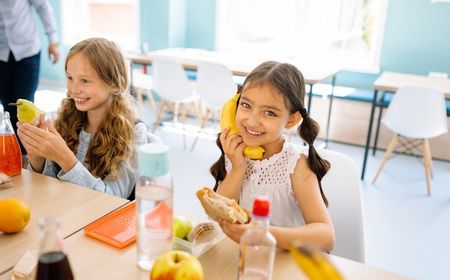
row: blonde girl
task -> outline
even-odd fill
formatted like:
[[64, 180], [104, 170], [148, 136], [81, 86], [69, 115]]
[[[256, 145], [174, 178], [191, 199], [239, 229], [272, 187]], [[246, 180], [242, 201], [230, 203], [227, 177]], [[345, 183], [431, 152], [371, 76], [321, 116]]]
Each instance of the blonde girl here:
[[124, 57], [114, 42], [101, 38], [91, 38], [78, 43], [70, 49], [65, 62], [65, 69], [67, 80], [67, 97], [62, 103], [54, 124], [51, 120], [45, 121], [42, 116], [38, 128], [28, 124], [19, 125], [18, 135], [28, 153], [31, 167], [34, 171], [93, 189], [102, 192], [126, 198], [131, 194], [137, 175], [137, 166], [136, 147], [147, 142], [147, 128], [143, 122], [136, 122], [136, 116], [132, 108], [132, 97], [127, 93], [128, 83], [127, 70]]

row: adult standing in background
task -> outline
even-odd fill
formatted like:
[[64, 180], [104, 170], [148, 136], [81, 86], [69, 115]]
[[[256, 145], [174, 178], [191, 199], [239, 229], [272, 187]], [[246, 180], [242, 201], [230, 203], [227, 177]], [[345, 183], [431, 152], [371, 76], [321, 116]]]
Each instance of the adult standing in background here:
[[57, 29], [51, 6], [47, 0], [0, 0], [0, 98], [5, 110], [10, 112], [11, 121], [14, 127], [17, 121], [16, 112], [16, 107], [6, 107], [8, 103], [14, 102], [19, 98], [33, 100], [38, 83], [40, 66], [40, 54], [41, 48], [38, 29], [32, 10], [34, 8], [43, 24], [45, 32], [49, 40], [48, 53], [49, 59], [55, 64], [59, 59]]

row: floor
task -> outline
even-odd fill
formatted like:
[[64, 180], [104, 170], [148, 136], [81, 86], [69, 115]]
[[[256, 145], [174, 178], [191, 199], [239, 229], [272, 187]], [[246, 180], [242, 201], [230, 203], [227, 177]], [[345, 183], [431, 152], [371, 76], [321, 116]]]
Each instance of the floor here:
[[[370, 265], [418, 279], [448, 279], [450, 272], [448, 252], [450, 252], [450, 162], [433, 160], [434, 176], [432, 183], [432, 197], [426, 196], [426, 186], [423, 166], [418, 158], [401, 155], [396, 155], [387, 163], [375, 186], [370, 183], [384, 153], [379, 151], [375, 157], [369, 156], [365, 181], [361, 181], [366, 252], [366, 263]], [[170, 160], [171, 170], [174, 180], [174, 198], [175, 212], [179, 213], [198, 206], [195, 191], [203, 186], [213, 186], [213, 180], [209, 172], [209, 167], [220, 155], [215, 143], [216, 124], [209, 122], [207, 133], [202, 134], [194, 150], [190, 151], [190, 146], [194, 140], [198, 128], [196, 120], [190, 120], [187, 131], [167, 123], [163, 126], [158, 126], [155, 132], [171, 149]], [[354, 159], [358, 167], [361, 167], [364, 148], [330, 142], [328, 148], [348, 155]], [[155, 118], [155, 113], [147, 105], [141, 117], [149, 126]], [[187, 132], [187, 149], [183, 148], [183, 131]], [[301, 143], [297, 136], [291, 135], [291, 142]]]
[[[385, 170], [380, 176], [375, 186], [370, 183], [383, 156], [382, 150], [374, 157], [370, 156], [366, 172], [366, 180], [361, 182], [363, 201], [363, 210], [367, 264], [419, 279], [445, 279], [450, 273], [447, 254], [450, 250], [450, 162], [433, 161], [434, 175], [432, 182], [432, 197], [427, 196], [423, 166], [418, 158], [396, 154], [386, 165]], [[214, 133], [203, 134], [193, 152], [183, 148], [183, 129], [166, 123], [156, 129], [155, 134], [161, 137], [171, 148], [171, 168], [174, 179], [175, 198], [175, 212], [181, 212], [196, 205], [195, 191], [202, 186], [213, 186], [213, 180], [208, 171], [209, 167], [218, 157], [219, 153], [214, 141]], [[361, 166], [364, 148], [330, 142], [328, 148], [348, 155], [354, 159], [357, 166]], [[189, 147], [194, 140], [196, 133], [195, 121], [191, 120], [191, 125], [186, 138]], [[146, 121], [151, 122], [154, 118], [154, 113], [148, 113]], [[300, 139], [293, 135], [291, 141], [300, 143]], [[210, 130], [214, 131], [214, 124]]]

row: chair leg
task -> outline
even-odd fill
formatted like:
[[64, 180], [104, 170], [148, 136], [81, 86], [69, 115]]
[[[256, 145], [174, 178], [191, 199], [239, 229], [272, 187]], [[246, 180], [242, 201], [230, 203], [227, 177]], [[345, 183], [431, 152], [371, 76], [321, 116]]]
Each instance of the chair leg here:
[[150, 89], [147, 96], [150, 103], [150, 105], [154, 112], [158, 111], [157, 110], [157, 108], [155, 100], [153, 96], [153, 93], [151, 89]]
[[187, 149], [186, 138], [186, 117], [187, 113], [186, 104], [179, 104], [180, 108], [181, 118], [183, 130], [183, 149]]
[[206, 124], [209, 117], [210, 113], [212, 110], [208, 108], [207, 108], [205, 113], [204, 115], [201, 119], [200, 125], [200, 129], [197, 134], [196, 138], [195, 138], [190, 150], [192, 152], [194, 149], [201, 133]]
[[159, 124], [162, 116], [167, 106], [167, 101], [163, 100], [162, 99], [159, 112], [154, 123], [153, 122], [152, 133], [154, 133], [156, 129], [156, 128]]
[[430, 196], [431, 196], [430, 176], [431, 174], [431, 156], [429, 143], [428, 139], [424, 139], [423, 142], [423, 156], [425, 171], [427, 187], [427, 195]]
[[193, 106], [194, 108], [195, 114], [200, 121], [202, 118], [202, 109], [201, 102], [198, 100], [197, 100], [193, 102]]
[[176, 124], [178, 122], [178, 118], [180, 103], [176, 102], [173, 105], [173, 124]]
[[134, 91], [136, 95], [136, 99], [138, 106], [139, 115], [142, 119], [143, 115], [143, 98], [142, 89], [138, 88], [135, 88]]
[[396, 146], [397, 146], [398, 136], [399, 135], [395, 134], [390, 143], [382, 161], [378, 170], [372, 182], [372, 184], [374, 184], [381, 172], [385, 164], [394, 151]]
[[379, 109], [379, 114], [378, 118], [377, 125], [375, 133], [375, 136], [373, 150], [373, 156], [375, 156], [377, 148], [378, 140], [379, 136], [379, 132], [380, 128], [382, 115], [383, 109], [383, 108], [381, 105]]
[[426, 139], [427, 140], [428, 158], [429, 161], [430, 175], [432, 179], [434, 177], [433, 170], [432, 158], [430, 146], [429, 141], [430, 140]]

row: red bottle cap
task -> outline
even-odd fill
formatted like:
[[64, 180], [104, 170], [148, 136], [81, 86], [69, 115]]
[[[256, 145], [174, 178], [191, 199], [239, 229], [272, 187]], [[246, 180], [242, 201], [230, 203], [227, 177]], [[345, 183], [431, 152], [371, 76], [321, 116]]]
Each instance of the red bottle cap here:
[[270, 200], [266, 197], [257, 197], [256, 199], [255, 197], [253, 208], [253, 215], [262, 216], [269, 216], [270, 204]]

